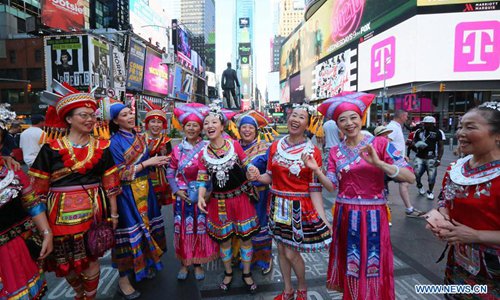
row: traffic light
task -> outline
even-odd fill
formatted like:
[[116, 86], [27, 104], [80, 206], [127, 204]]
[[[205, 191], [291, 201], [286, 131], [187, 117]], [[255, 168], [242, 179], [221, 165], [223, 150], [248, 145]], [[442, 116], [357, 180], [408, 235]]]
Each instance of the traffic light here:
[[31, 83], [28, 83], [27, 86], [27, 92], [30, 93], [31, 93], [32, 89], [32, 87]]
[[439, 88], [439, 92], [444, 92], [446, 87], [445, 88], [445, 84], [444, 83], [440, 83]]
[[412, 87], [412, 92], [413, 94], [417, 93], [417, 87], [415, 86]]

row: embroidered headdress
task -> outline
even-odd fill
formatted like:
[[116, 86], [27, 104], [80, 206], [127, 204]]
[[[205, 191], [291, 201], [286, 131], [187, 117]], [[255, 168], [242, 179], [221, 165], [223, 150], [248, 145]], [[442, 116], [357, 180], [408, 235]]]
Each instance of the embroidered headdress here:
[[496, 101], [492, 101], [490, 102], [485, 102], [478, 106], [480, 108], [487, 108], [495, 110], [500, 111], [500, 102]]
[[[268, 127], [269, 123], [268, 119], [264, 115], [258, 111], [250, 110], [243, 113], [239, 114], [234, 117], [238, 130], [245, 124], [249, 124], [255, 127], [257, 131], [257, 138], [259, 142], [262, 135], [266, 141], [269, 142], [273, 141], [274, 139], [273, 135], [277, 136], [279, 135], [275, 130], [270, 127]], [[237, 137], [240, 138], [238, 133]]]
[[0, 128], [3, 130], [7, 130], [10, 123], [14, 121], [16, 117], [16, 113], [12, 111], [9, 109], [10, 105], [9, 103], [3, 103], [1, 104], [0, 105]]
[[88, 107], [95, 111], [97, 108], [97, 103], [91, 92], [87, 93], [79, 91], [71, 86], [67, 83], [61, 83], [54, 79], [51, 86], [54, 92], [44, 91], [41, 96], [41, 101], [48, 105], [45, 118], [45, 132], [48, 134], [43, 134], [40, 140], [40, 143], [44, 143], [52, 139], [56, 139], [62, 137], [66, 132], [68, 126], [64, 120], [67, 115], [71, 110], [82, 107]]
[[223, 124], [224, 125], [236, 115], [236, 112], [233, 111], [228, 109], [222, 108], [222, 102], [219, 100], [214, 100], [209, 106], [209, 115], [214, 115], [218, 117], [219, 117]]
[[318, 110], [327, 118], [336, 121], [341, 114], [346, 111], [356, 111], [362, 118], [376, 95], [359, 92], [343, 92], [338, 95], [333, 97], [326, 100], [319, 106]]
[[150, 120], [155, 119], [161, 120], [163, 123], [163, 129], [167, 129], [167, 118], [166, 113], [162, 108], [157, 105], [156, 105], [148, 100], [144, 100], [144, 102], [146, 106], [146, 110], [147, 112], [144, 120], [146, 129], [148, 129], [148, 124]]
[[204, 119], [208, 113], [209, 107], [203, 104], [199, 103], [189, 103], [174, 109], [174, 114], [177, 119], [181, 122], [182, 126], [186, 125], [190, 121], [196, 122], [202, 126]]

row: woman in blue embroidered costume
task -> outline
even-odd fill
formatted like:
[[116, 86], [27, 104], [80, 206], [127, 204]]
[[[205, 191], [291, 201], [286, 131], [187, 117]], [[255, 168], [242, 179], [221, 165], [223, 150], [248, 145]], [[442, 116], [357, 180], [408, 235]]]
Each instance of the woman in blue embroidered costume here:
[[160, 156], [150, 157], [144, 136], [134, 133], [135, 116], [130, 109], [121, 103], [113, 103], [110, 108], [110, 130], [114, 133], [111, 139], [111, 151], [120, 176], [122, 187], [122, 194], [118, 196], [118, 205], [119, 223], [115, 233], [116, 244], [112, 252], [113, 266], [117, 267], [120, 273], [119, 286], [119, 292], [125, 299], [137, 299], [141, 294], [131, 286], [128, 276], [133, 275], [136, 281], [140, 281], [146, 278], [153, 278], [158, 270], [162, 270], [161, 256], [166, 250], [166, 244], [164, 226], [159, 204], [154, 193], [152, 182], [148, 179], [149, 167], [157, 167], [165, 165], [168, 160], [166, 156]]
[[446, 295], [446, 299], [500, 299], [500, 102], [487, 102], [469, 111], [462, 117], [457, 134], [460, 151], [467, 156], [460, 159], [449, 167], [444, 179], [437, 210], [450, 222], [440, 225], [436, 228], [428, 227], [437, 236], [451, 245], [445, 273], [445, 285], [487, 285], [487, 294], [454, 294]]
[[196, 203], [196, 199], [189, 199], [188, 184], [196, 184], [199, 167], [199, 158], [202, 149], [207, 143], [200, 138], [204, 116], [208, 111], [208, 107], [198, 103], [190, 103], [174, 109], [174, 114], [182, 124], [185, 137], [180, 144], [174, 147], [170, 164], [167, 170], [167, 178], [176, 198], [174, 209], [174, 245], [176, 256], [182, 263], [177, 278], [184, 281], [187, 277], [189, 265], [194, 264], [195, 279], [202, 280], [205, 276], [201, 264], [217, 259], [219, 255], [218, 244], [208, 236], [206, 228], [206, 214], [199, 210]]
[[[245, 169], [249, 162], [239, 143], [230, 139], [226, 140], [222, 137], [224, 123], [229, 119], [231, 112], [226, 110], [222, 111], [219, 107], [213, 105], [209, 114], [204, 118], [204, 131], [209, 139], [209, 143], [203, 148], [199, 166], [198, 181], [206, 183], [199, 188], [198, 207], [204, 212], [208, 214], [208, 234], [220, 244], [220, 253], [225, 269], [225, 276], [219, 287], [226, 292], [232, 283], [233, 275], [231, 264], [232, 252], [231, 239], [234, 235], [241, 240], [240, 254], [243, 265], [243, 271], [242, 278], [249, 292], [255, 293], [257, 286], [253, 280], [250, 270], [252, 258], [252, 244], [251, 237], [259, 231], [259, 227], [255, 209], [251, 203], [247, 194], [251, 189], [251, 183], [246, 179]], [[205, 202], [206, 184], [210, 179], [213, 189], [209, 202]]]
[[297, 300], [307, 300], [307, 289], [305, 277], [305, 264], [300, 252], [317, 252], [327, 250], [331, 241], [330, 224], [326, 218], [321, 192], [321, 186], [311, 171], [305, 167], [301, 159], [301, 153], [308, 153], [320, 166], [322, 160], [320, 151], [304, 134], [311, 121], [313, 110], [309, 105], [302, 105], [294, 108], [287, 121], [288, 135], [273, 143], [270, 147], [266, 172], [260, 176], [259, 170], [254, 174], [255, 169], [250, 173], [261, 183], [268, 184], [272, 182], [271, 191], [272, 195], [270, 203], [269, 222], [270, 232], [278, 246], [278, 258], [285, 286], [283, 292], [273, 299], [278, 300], [285, 300], [294, 299], [295, 292], [291, 280], [292, 268], [298, 279]]
[[343, 292], [343, 299], [395, 299], [394, 286], [393, 257], [386, 205], [387, 200], [384, 191], [384, 173], [400, 181], [411, 182], [415, 181], [415, 176], [403, 157], [386, 138], [364, 135], [361, 131], [362, 117], [373, 100], [374, 95], [362, 93], [345, 92], [322, 103], [318, 109], [326, 118], [332, 118], [346, 137], [339, 145], [331, 148], [328, 158], [327, 176], [310, 158], [303, 156], [304, 160], [327, 190], [333, 192], [334, 188], [338, 189], [333, 219], [335, 225], [333, 231], [333, 242], [330, 248], [330, 255], [327, 279], [327, 288]]
[[[42, 299], [46, 289], [46, 283], [42, 269], [35, 260], [45, 258], [52, 250], [52, 234], [45, 214], [46, 206], [35, 198], [29, 179], [21, 170], [15, 170], [5, 163], [4, 159], [0, 156], [0, 299]], [[4, 143], [4, 138], [8, 133], [6, 125], [15, 118], [15, 113], [8, 110], [3, 103], [0, 107], [0, 151]], [[43, 234], [43, 247], [35, 253], [31, 254], [30, 248], [25, 240], [39, 233], [34, 231], [33, 219], [39, 232]]]
[[[239, 132], [240, 138], [240, 143], [251, 164], [257, 167], [261, 173], [265, 172], [267, 165], [268, 155], [267, 151], [270, 145], [264, 140], [260, 140], [258, 130], [264, 128], [268, 123], [264, 116], [258, 112], [252, 110], [235, 117]], [[260, 232], [252, 238], [253, 252], [252, 267], [259, 267], [262, 271], [263, 275], [269, 274], [272, 269], [272, 238], [269, 233], [268, 222], [268, 204], [269, 186], [256, 181], [252, 183], [256, 188], [259, 195], [259, 201], [253, 203], [255, 207], [259, 221], [260, 228]]]
[[58, 277], [64, 276], [75, 291], [77, 299], [95, 299], [100, 277], [99, 255], [90, 251], [87, 246], [88, 234], [94, 224], [106, 220], [109, 215], [112, 219], [114, 228], [117, 224], [116, 195], [120, 193], [118, 174], [109, 149], [109, 141], [95, 138], [90, 134], [95, 127], [97, 103], [91, 94], [80, 92], [66, 84], [53, 81], [53, 89], [57, 94], [46, 91], [41, 95], [45, 102], [51, 103], [47, 111], [47, 118], [54, 126], [58, 124], [69, 128], [68, 134], [62, 138], [52, 139], [42, 147], [29, 172], [34, 179], [35, 194], [38, 199], [47, 203], [47, 215], [54, 238], [54, 253], [46, 259], [46, 270], [55, 272]]

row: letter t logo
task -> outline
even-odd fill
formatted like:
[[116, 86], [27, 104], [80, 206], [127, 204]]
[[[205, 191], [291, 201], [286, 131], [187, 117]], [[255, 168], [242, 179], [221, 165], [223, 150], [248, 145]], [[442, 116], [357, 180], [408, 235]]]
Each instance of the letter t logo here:
[[371, 53], [371, 83], [375, 82], [385, 80], [393, 77], [395, 73], [395, 38], [396, 37], [392, 36], [388, 38], [377, 43], [372, 46]]

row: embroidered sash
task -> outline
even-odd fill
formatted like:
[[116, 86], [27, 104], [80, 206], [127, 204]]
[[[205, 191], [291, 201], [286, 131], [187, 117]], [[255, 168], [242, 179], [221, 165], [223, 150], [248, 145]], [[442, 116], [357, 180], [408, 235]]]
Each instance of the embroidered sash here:
[[367, 245], [367, 257], [366, 270], [367, 277], [378, 277], [380, 274], [380, 210], [368, 210], [366, 216], [367, 228], [368, 232]]
[[348, 230], [347, 245], [347, 275], [359, 278], [360, 268], [360, 218], [361, 212], [357, 210], [353, 210], [349, 212], [348, 221], [349, 226]]

